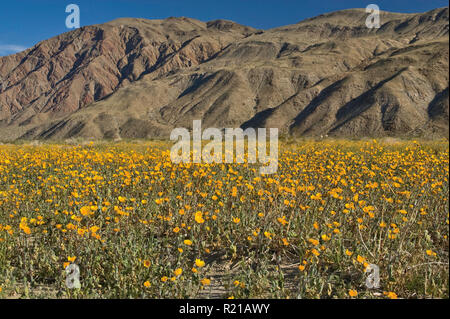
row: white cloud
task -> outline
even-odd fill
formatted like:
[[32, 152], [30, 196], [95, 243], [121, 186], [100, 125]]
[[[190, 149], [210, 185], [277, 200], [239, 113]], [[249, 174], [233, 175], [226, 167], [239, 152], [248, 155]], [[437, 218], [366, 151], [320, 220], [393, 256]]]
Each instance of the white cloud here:
[[27, 49], [26, 47], [20, 45], [8, 44], [0, 44], [0, 56], [12, 54], [17, 53], [23, 51]]

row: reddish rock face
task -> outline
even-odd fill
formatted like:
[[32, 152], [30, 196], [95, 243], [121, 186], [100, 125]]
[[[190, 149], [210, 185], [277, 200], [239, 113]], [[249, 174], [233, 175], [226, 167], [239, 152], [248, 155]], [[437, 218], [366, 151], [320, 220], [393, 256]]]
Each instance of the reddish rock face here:
[[121, 19], [102, 25], [84, 27], [42, 42], [32, 48], [18, 54], [0, 58], [1, 87], [0, 92], [0, 120], [10, 120], [17, 116], [24, 120], [37, 113], [48, 113], [63, 114], [73, 112], [101, 99], [147, 74], [157, 77], [173, 71], [197, 65], [210, 58], [230, 43], [252, 32], [251, 28], [244, 27], [231, 23], [235, 28], [223, 32], [199, 21], [183, 18], [177, 19], [173, 18], [161, 21], [155, 21], [136, 19]]

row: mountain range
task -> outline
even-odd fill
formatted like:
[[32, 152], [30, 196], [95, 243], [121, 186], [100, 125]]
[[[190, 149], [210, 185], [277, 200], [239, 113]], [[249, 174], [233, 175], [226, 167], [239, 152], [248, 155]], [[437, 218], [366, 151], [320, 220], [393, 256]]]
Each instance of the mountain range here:
[[41, 42], [23, 52], [0, 58], [0, 140], [7, 141], [22, 139], [69, 139], [168, 138], [172, 129], [178, 127], [192, 128], [192, 120], [201, 119], [204, 127], [278, 127], [281, 134], [297, 136], [381, 137], [385, 136], [441, 138], [449, 135], [449, 10], [447, 6], [424, 13], [408, 14], [381, 12], [381, 28], [368, 29], [365, 23], [368, 13], [363, 9], [353, 9], [328, 13], [290, 25], [267, 30], [259, 30], [226, 20], [204, 22], [184, 17], [155, 20], [123, 18], [104, 24], [83, 27]]

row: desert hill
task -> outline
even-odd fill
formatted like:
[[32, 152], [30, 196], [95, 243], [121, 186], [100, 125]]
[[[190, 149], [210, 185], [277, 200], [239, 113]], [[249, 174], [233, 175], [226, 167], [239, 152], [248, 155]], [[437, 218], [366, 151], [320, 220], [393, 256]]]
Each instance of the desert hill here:
[[294, 24], [269, 30], [258, 30], [225, 20], [205, 22], [187, 18], [169, 18], [164, 20], [120, 19], [101, 25], [84, 27], [41, 42], [24, 52], [0, 58], [0, 140], [30, 139], [103, 138], [167, 138], [174, 127], [191, 127], [193, 119], [202, 119], [205, 127], [278, 127], [283, 133], [301, 136], [333, 135], [358, 137], [371, 136], [415, 136], [438, 137], [448, 136], [449, 102], [448, 90], [449, 48], [449, 9], [442, 8], [419, 14], [402, 14], [382, 12], [380, 29], [368, 29], [365, 25], [367, 14], [363, 9], [346, 10], [326, 14]]

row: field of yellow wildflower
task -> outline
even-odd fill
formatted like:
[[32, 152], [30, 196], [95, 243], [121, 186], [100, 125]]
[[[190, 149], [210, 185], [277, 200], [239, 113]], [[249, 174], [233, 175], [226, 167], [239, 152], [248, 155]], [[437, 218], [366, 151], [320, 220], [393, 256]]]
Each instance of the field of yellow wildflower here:
[[[323, 140], [319, 141], [286, 141], [280, 144], [279, 170], [275, 175], [259, 175], [259, 166], [249, 164], [172, 164], [170, 160], [170, 144], [165, 142], [103, 142], [75, 145], [52, 144], [32, 145], [0, 145], [0, 298], [449, 298], [449, 203], [448, 199], [449, 146], [447, 141], [417, 142]], [[72, 264], [79, 266], [80, 289], [68, 289], [66, 267]], [[379, 268], [380, 285], [371, 289], [366, 285], [366, 268], [373, 264]]]

